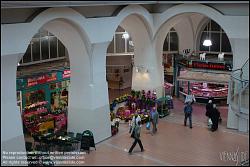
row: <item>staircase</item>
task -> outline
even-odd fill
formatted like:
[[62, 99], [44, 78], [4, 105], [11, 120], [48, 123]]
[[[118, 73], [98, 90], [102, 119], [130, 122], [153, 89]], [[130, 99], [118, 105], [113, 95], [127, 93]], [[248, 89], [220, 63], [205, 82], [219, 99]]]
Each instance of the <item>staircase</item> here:
[[[234, 70], [233, 70], [229, 83], [229, 96], [228, 100], [229, 108], [229, 112], [231, 112], [231, 119], [229, 117], [228, 120], [232, 119], [232, 113], [235, 117], [236, 115], [236, 120], [237, 124], [234, 128], [238, 129], [240, 131], [245, 132], [249, 132], [249, 58], [240, 69]], [[228, 122], [228, 126], [230, 129], [229, 121]], [[230, 114], [227, 115], [230, 116]]]

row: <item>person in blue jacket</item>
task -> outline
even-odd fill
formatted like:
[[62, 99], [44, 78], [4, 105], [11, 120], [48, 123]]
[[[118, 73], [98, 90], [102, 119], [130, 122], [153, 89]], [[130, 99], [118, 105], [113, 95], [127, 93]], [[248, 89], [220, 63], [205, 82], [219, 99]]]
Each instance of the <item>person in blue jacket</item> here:
[[193, 102], [189, 102], [185, 105], [184, 110], [185, 117], [184, 122], [184, 126], [186, 126], [186, 123], [188, 117], [189, 119], [189, 127], [192, 128], [192, 115], [193, 109], [191, 103]]

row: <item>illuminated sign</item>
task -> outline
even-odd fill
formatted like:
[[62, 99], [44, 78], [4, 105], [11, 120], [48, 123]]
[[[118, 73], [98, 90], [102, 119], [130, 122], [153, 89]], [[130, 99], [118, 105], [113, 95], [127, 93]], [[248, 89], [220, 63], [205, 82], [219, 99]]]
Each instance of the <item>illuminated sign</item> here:
[[218, 63], [206, 62], [192, 61], [192, 64], [189, 64], [189, 67], [192, 68], [198, 68], [207, 69], [222, 70], [230, 70], [230, 68], [226, 65], [223, 63]]
[[43, 75], [37, 77], [29, 78], [27, 80], [27, 86], [29, 87], [34, 86], [38, 84], [42, 84], [47, 82], [56, 81], [57, 79], [57, 74], [55, 71], [54, 73]]

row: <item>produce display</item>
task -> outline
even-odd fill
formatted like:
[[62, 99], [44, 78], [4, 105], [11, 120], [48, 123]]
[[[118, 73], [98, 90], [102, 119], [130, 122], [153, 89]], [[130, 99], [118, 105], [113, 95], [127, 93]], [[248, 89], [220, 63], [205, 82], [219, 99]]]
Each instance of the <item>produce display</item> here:
[[120, 97], [114, 100], [110, 105], [111, 112], [110, 117], [111, 115], [111, 120], [114, 119], [114, 115], [113, 110], [114, 108], [117, 104], [125, 101], [126, 103], [126, 105], [118, 108], [115, 114], [115, 117], [126, 121], [126, 122], [132, 119], [136, 111], [140, 116], [143, 123], [144, 123], [149, 114], [150, 109], [154, 106], [156, 105], [156, 99], [157, 99], [155, 91], [151, 92], [149, 89], [146, 94], [145, 90], [139, 91], [132, 90], [130, 95], [127, 94]]
[[25, 111], [22, 113], [23, 121], [24, 124], [28, 131], [29, 132], [32, 134], [40, 134], [45, 132], [49, 129], [54, 129], [54, 131], [57, 131], [64, 127], [66, 124], [66, 118], [65, 111], [55, 112], [50, 114], [45, 105], [49, 103], [46, 101], [43, 102], [41, 102], [25, 107]]

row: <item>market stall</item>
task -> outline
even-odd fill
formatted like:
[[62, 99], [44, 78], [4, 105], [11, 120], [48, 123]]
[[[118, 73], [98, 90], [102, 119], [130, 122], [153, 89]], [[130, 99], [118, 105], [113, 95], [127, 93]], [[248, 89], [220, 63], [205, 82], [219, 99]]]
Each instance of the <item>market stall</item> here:
[[181, 72], [177, 79], [179, 82], [180, 93], [184, 95], [185, 96], [189, 94], [190, 94], [194, 95], [197, 100], [197, 102], [207, 102], [208, 98], [212, 98], [217, 102], [224, 102], [227, 100], [228, 90], [228, 83], [230, 78], [230, 74], [226, 72], [222, 73], [202, 72], [198, 72], [185, 70]]
[[17, 79], [17, 95], [18, 103], [23, 113], [25, 107], [41, 101], [48, 101], [47, 106], [48, 110], [51, 111], [58, 111], [56, 110], [61, 109], [66, 105], [67, 107], [68, 103], [68, 89], [70, 82], [70, 70], [65, 68], [66, 69], [59, 69], [56, 71], [52, 71], [48, 73], [44, 74], [44, 73], [30, 75], [28, 76], [22, 76], [18, 78]]
[[208, 102], [208, 98], [213, 98], [215, 103], [219, 103], [226, 104], [228, 93], [228, 85], [232, 69], [232, 60], [231, 62], [232, 57], [224, 61], [221, 61], [214, 57], [214, 55], [209, 54], [206, 61], [200, 60], [196, 58], [198, 57], [193, 56], [186, 58], [179, 56], [178, 57], [175, 64], [176, 70], [175, 74], [177, 83], [175, 86], [176, 89], [175, 94], [178, 96], [183, 94], [184, 98], [188, 95], [194, 95], [197, 100], [197, 102], [206, 103]]
[[35, 74], [31, 76], [22, 76], [17, 79], [17, 95], [18, 103], [22, 115], [24, 126], [25, 131], [31, 134], [42, 134], [46, 133], [50, 131], [56, 132], [67, 127], [67, 115], [68, 95], [68, 88], [70, 81], [70, 69], [60, 69], [62, 70], [53, 71], [46, 73]]

